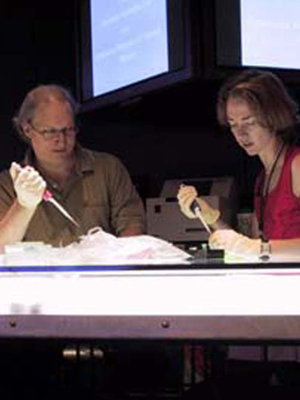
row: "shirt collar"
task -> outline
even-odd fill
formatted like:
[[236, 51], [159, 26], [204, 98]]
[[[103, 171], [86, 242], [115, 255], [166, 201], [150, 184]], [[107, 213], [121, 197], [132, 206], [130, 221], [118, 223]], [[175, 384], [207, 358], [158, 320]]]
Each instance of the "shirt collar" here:
[[88, 173], [94, 171], [94, 166], [93, 157], [94, 159], [92, 152], [84, 148], [80, 145], [77, 142], [75, 150], [76, 154], [76, 162], [75, 166], [77, 173], [82, 174]]

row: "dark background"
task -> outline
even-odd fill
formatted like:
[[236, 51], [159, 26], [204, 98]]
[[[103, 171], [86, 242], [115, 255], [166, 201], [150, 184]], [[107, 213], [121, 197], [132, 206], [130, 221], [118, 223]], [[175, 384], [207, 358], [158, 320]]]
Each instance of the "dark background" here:
[[[193, 26], [193, 51], [196, 56], [196, 75], [192, 80], [146, 95], [139, 101], [125, 106], [115, 105], [96, 111], [86, 113], [79, 118], [81, 129], [78, 140], [84, 145], [97, 150], [110, 152], [120, 157], [129, 170], [143, 198], [159, 196], [164, 179], [191, 178], [232, 175], [236, 178], [240, 196], [240, 208], [252, 207], [252, 190], [254, 177], [259, 167], [258, 161], [245, 155], [235, 143], [229, 132], [222, 131], [217, 125], [215, 111], [216, 96], [219, 87], [224, 78], [236, 71], [230, 68], [215, 68], [215, 32], [212, 0], [191, 0], [194, 9], [191, 16]], [[41, 83], [57, 83], [66, 86], [76, 95], [78, 88], [77, 48], [78, 40], [76, 16], [78, 8], [77, 0], [53, 0], [49, 1], [33, 0], [1, 0], [0, 7], [0, 78], [1, 82], [0, 113], [0, 146], [1, 150], [0, 169], [8, 167], [12, 160], [21, 160], [24, 150], [24, 146], [13, 131], [11, 120], [28, 90]], [[297, 97], [298, 86], [297, 81], [289, 85]]]

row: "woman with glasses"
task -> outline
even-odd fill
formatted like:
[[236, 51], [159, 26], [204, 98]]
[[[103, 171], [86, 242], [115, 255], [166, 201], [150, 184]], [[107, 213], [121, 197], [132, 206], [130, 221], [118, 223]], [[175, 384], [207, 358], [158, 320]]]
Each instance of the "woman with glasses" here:
[[[141, 234], [144, 230], [144, 212], [142, 202], [133, 185], [126, 169], [119, 159], [110, 154], [97, 152], [83, 148], [77, 143], [75, 119], [78, 106], [67, 90], [57, 85], [41, 85], [27, 94], [14, 120], [15, 126], [20, 136], [29, 145], [21, 168], [14, 163], [11, 168], [11, 173], [5, 171], [0, 174], [0, 243], [7, 243], [6, 228], [9, 219], [9, 244], [20, 240], [33, 241], [41, 241], [55, 245], [66, 245], [76, 240], [94, 227], [100, 227], [107, 232], [122, 236]], [[45, 187], [52, 194], [53, 198], [63, 206], [78, 224], [73, 224], [49, 202], [44, 201]], [[30, 186], [32, 193], [27, 193]], [[21, 201], [25, 196], [27, 201]]]

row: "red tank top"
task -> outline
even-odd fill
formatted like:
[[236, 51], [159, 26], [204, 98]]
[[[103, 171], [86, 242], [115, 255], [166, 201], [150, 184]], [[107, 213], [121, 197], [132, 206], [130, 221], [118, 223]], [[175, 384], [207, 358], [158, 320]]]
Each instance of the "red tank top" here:
[[[300, 154], [300, 148], [292, 146], [287, 149], [281, 175], [276, 186], [267, 196], [265, 203], [264, 215], [263, 216], [264, 226], [263, 230], [265, 235], [268, 239], [288, 239], [300, 237], [300, 199], [294, 195], [292, 187], [291, 166], [292, 162], [297, 155]], [[261, 204], [260, 197], [260, 190], [263, 180], [264, 175], [263, 171], [258, 176], [255, 185], [255, 196], [254, 201], [255, 211], [258, 221], [260, 221], [260, 208]]]

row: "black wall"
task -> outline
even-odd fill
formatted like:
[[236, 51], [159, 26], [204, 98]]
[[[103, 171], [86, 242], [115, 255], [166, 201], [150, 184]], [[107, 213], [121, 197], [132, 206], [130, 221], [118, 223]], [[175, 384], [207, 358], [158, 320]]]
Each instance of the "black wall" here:
[[[229, 132], [222, 132], [216, 123], [215, 106], [217, 92], [223, 77], [233, 71], [218, 74], [218, 79], [210, 74], [214, 64], [214, 36], [211, 0], [193, 0], [197, 6], [193, 15], [194, 23], [199, 25], [196, 31], [194, 45], [199, 54], [200, 75], [191, 81], [147, 96], [139, 101], [124, 107], [116, 106], [82, 115], [79, 120], [81, 127], [79, 138], [81, 143], [91, 148], [112, 153], [120, 157], [128, 168], [143, 197], [158, 196], [162, 185], [165, 179], [232, 175], [236, 177], [240, 191], [242, 207], [251, 205], [253, 179], [258, 167], [257, 161], [247, 158], [235, 144]], [[46, 2], [39, 0], [2, 0], [0, 7], [0, 77], [1, 89], [0, 112], [0, 146], [1, 150], [0, 169], [9, 166], [12, 160], [20, 159], [24, 151], [24, 147], [13, 132], [11, 119], [28, 90], [41, 83], [58, 83], [70, 88], [76, 94], [76, 45], [77, 41], [75, 16], [76, 0], [53, 0]]]
[[8, 166], [12, 160], [22, 157], [24, 147], [13, 131], [11, 121], [13, 116], [23, 99], [27, 91], [40, 83], [57, 82], [73, 89], [75, 84], [75, 51], [73, 42], [74, 28], [74, 20], [73, 15], [74, 1], [67, 0], [46, 2], [35, 0], [0, 0], [0, 86], [1, 90], [0, 103], [0, 125], [1, 129], [0, 142], [1, 155], [0, 160], [0, 170]]

